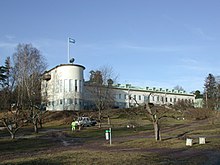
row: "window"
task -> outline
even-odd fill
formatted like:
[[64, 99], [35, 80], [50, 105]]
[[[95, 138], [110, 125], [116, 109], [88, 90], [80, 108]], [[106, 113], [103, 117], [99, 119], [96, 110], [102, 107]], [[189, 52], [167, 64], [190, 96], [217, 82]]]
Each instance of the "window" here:
[[136, 100], [136, 95], [134, 95], [134, 99]]
[[77, 80], [75, 80], [75, 92], [77, 92]]
[[141, 100], [141, 95], [139, 95], [139, 100]]
[[62, 105], [62, 99], [60, 99], [60, 105]]
[[66, 78], [64, 81], [64, 92], [68, 92], [69, 90], [69, 82]]
[[68, 103], [68, 99], [64, 99], [64, 105], [67, 105]]
[[121, 99], [121, 94], [119, 94], [119, 99]]
[[73, 80], [71, 79], [69, 79], [69, 92], [73, 92]]
[[171, 97], [170, 100], [171, 103], [173, 101]]
[[83, 82], [82, 80], [79, 80], [79, 84], [80, 82], [79, 86], [80, 90], [79, 88], [80, 92], [81, 93], [82, 93], [83, 85], [82, 81]]
[[58, 93], [59, 93], [59, 80], [57, 80], [56, 83], [56, 87], [55, 92]]
[[68, 98], [68, 104], [73, 104], [73, 99], [72, 98]]
[[152, 101], [154, 101], [154, 96], [152, 96]]
[[126, 101], [127, 96], [128, 95], [124, 94], [124, 98]]
[[62, 92], [62, 80], [59, 80], [59, 92]]

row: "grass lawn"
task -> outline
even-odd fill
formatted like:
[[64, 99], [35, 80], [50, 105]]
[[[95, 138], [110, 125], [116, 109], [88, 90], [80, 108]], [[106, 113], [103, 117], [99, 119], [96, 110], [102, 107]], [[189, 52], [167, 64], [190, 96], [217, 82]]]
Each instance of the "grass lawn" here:
[[[7, 139], [8, 136], [6, 131], [0, 131], [0, 164], [3, 165], [10, 164], [23, 165], [36, 164], [40, 165], [49, 164], [53, 165], [68, 164], [72, 165], [76, 164], [80, 165], [105, 164], [121, 164], [126, 165], [133, 164], [137, 165], [150, 164], [163, 164], [216, 164], [220, 164], [220, 139], [220, 122], [213, 125], [205, 120], [201, 121], [197, 121], [181, 120], [179, 121], [171, 119], [163, 121], [161, 129], [162, 129], [162, 141], [156, 142], [154, 139], [154, 134], [152, 124], [141, 116], [138, 121], [138, 117], [126, 119], [126, 116], [116, 117], [111, 119], [112, 127], [112, 143], [111, 147], [104, 137], [105, 130], [109, 128], [104, 122], [102, 128], [92, 127], [87, 127], [79, 131], [71, 132], [69, 123], [63, 124], [59, 121], [51, 121], [44, 125], [44, 128], [40, 130], [39, 134], [32, 133], [32, 127], [30, 126], [20, 129], [16, 140]], [[185, 133], [188, 138], [189, 137], [193, 138], [193, 147], [185, 146], [185, 140], [180, 135]], [[198, 144], [198, 137], [205, 136], [206, 138], [206, 144], [202, 145]], [[127, 128], [126, 124], [135, 124], [135, 128]]]

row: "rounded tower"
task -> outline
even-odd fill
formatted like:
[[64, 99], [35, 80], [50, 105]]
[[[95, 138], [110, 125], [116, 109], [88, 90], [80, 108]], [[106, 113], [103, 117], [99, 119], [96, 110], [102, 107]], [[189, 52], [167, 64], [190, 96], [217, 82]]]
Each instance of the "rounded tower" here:
[[46, 103], [46, 109], [49, 110], [79, 110], [83, 108], [83, 102], [84, 80], [84, 73], [85, 67], [81, 65], [73, 64], [61, 64], [45, 72], [43, 76], [42, 87], [42, 98], [44, 103]]

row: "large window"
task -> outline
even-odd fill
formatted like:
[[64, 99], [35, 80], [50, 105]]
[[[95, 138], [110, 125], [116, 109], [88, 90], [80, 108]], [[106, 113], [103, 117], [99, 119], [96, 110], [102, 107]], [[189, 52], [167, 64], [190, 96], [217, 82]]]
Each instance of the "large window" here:
[[79, 80], [79, 86], [80, 90], [79, 88], [80, 93], [82, 93], [82, 87], [83, 85], [82, 80]]
[[62, 84], [62, 80], [59, 80], [59, 92], [60, 92], [64, 91], [62, 90], [63, 86]]
[[65, 79], [64, 82], [64, 92], [69, 92], [69, 80]]
[[75, 92], [77, 92], [78, 88], [77, 90], [78, 85], [77, 84], [77, 80], [75, 80]]
[[56, 80], [55, 91], [57, 93], [59, 93], [59, 80]]
[[69, 79], [69, 92], [73, 92], [73, 87], [74, 89], [73, 83], [73, 79]]

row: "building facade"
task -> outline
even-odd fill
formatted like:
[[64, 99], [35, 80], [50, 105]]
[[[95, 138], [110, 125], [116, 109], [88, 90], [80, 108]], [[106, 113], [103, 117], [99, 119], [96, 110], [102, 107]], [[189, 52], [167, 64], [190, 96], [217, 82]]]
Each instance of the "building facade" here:
[[43, 78], [41, 86], [42, 99], [44, 103], [46, 106], [46, 110], [79, 110], [83, 109], [83, 103], [84, 81], [84, 73], [85, 67], [81, 65], [71, 64], [61, 64], [47, 71], [43, 74]]
[[[43, 74], [43, 78], [41, 88], [42, 98], [43, 102], [46, 106], [46, 110], [76, 110], [89, 109], [89, 107], [94, 108], [92, 104], [94, 97], [91, 96], [91, 94], [86, 94], [87, 90], [84, 90], [86, 83], [84, 83], [84, 73], [85, 67], [81, 65], [73, 64], [61, 64], [47, 71]], [[114, 103], [115, 107], [120, 108], [128, 108], [136, 106], [143, 104], [147, 101], [151, 103], [159, 105], [166, 104], [168, 105], [177, 103], [178, 101], [182, 101], [194, 104], [195, 102], [195, 98], [194, 94], [190, 94], [183, 91], [166, 89], [153, 87], [136, 87], [129, 84], [122, 85], [118, 84], [116, 85], [112, 85], [112, 89], [111, 91], [114, 98]]]
[[123, 108], [127, 108], [136, 106], [141, 105], [147, 102], [153, 103], [153, 104], [157, 105], [161, 105], [165, 104], [168, 105], [173, 105], [178, 102], [183, 101], [187, 103], [189, 103], [194, 104], [195, 100], [195, 98], [194, 94], [190, 94], [185, 92], [185, 91], [176, 90], [172, 89], [173, 90], [160, 88], [152, 87], [144, 87], [146, 88], [132, 86], [131, 84], [127, 84], [123, 85], [119, 84], [115, 86], [114, 85], [115, 101], [116, 107]]

